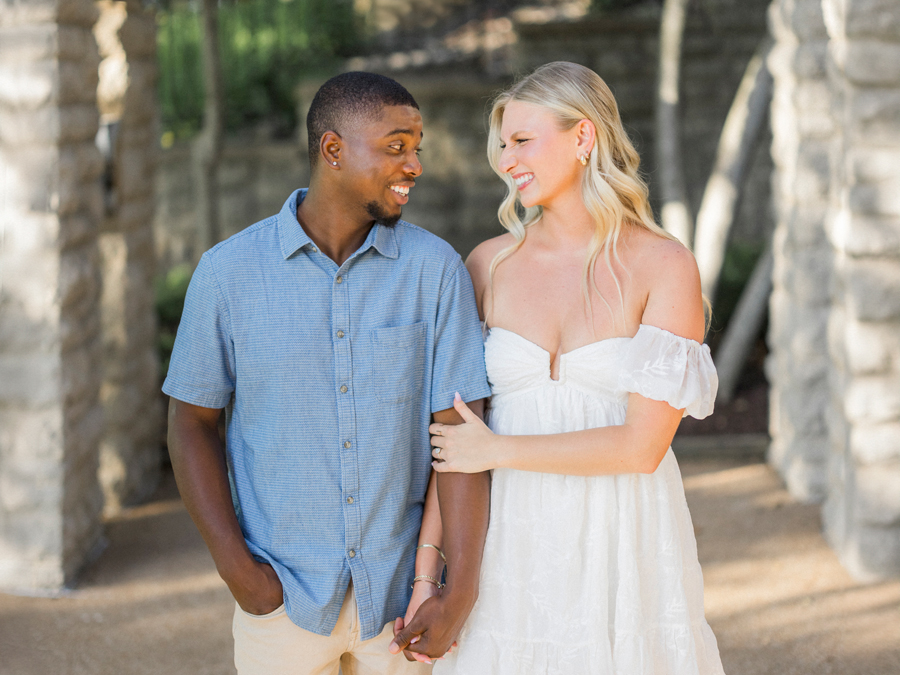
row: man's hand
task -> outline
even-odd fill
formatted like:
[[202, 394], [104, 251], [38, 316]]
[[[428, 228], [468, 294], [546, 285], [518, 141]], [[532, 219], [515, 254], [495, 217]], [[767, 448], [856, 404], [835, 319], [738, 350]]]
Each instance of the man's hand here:
[[264, 562], [259, 562], [254, 559], [249, 566], [238, 575], [232, 574], [222, 575], [239, 606], [247, 613], [253, 615], [263, 615], [274, 611], [284, 602], [282, 585], [272, 566]]
[[434, 659], [443, 657], [452, 647], [471, 609], [471, 604], [456, 602], [452, 596], [436, 595], [423, 602], [411, 620], [401, 627], [399, 618], [395, 624], [395, 636], [389, 647], [390, 652], [396, 654], [401, 651], [412, 653], [414, 659], [429, 663]]

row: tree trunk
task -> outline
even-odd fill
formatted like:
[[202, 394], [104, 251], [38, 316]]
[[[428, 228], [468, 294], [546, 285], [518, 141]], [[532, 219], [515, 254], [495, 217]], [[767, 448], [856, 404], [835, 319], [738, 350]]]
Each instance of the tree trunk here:
[[202, 0], [200, 13], [202, 26], [202, 61], [205, 90], [203, 128], [193, 144], [193, 159], [197, 196], [197, 257], [220, 241], [221, 235], [219, 219], [217, 174], [223, 145], [223, 94], [220, 57], [218, 43], [217, 0]]
[[717, 402], [726, 403], [731, 401], [748, 355], [759, 333], [768, 308], [768, 303], [772, 288], [773, 263], [774, 259], [770, 244], [757, 263], [746, 286], [743, 291], [716, 353], [715, 362], [719, 380]]
[[703, 290], [709, 300], [713, 303], [724, 260], [725, 250], [738, 205], [745, 177], [750, 165], [757, 138], [767, 119], [773, 80], [766, 66], [766, 58], [773, 42], [767, 35], [748, 64], [720, 135], [715, 164], [706, 186], [697, 219], [695, 237], [695, 253], [700, 273]]
[[688, 247], [692, 247], [693, 223], [685, 185], [684, 170], [681, 148], [681, 131], [679, 94], [680, 84], [680, 65], [687, 4], [689, 0], [665, 0], [661, 16], [659, 50], [658, 83], [656, 106], [656, 146], [662, 204], [661, 216], [662, 226]]

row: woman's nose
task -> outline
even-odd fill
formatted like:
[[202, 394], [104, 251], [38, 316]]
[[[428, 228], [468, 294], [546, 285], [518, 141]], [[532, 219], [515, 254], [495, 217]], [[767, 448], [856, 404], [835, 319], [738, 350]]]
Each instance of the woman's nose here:
[[508, 151], [508, 148], [501, 151], [500, 159], [498, 165], [498, 166], [502, 172], [509, 172], [516, 164], [516, 162], [513, 153]]

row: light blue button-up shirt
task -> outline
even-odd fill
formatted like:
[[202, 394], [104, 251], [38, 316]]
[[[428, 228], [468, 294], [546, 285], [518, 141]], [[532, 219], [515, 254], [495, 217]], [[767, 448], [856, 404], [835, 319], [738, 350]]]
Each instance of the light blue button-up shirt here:
[[375, 224], [362, 246], [341, 267], [318, 250], [297, 221], [295, 209], [306, 193], [300, 189], [290, 196], [279, 214], [251, 226], [205, 253], [193, 275], [163, 392], [198, 407], [221, 408], [234, 402], [227, 433], [228, 458], [238, 518], [251, 553], [273, 565], [284, 587], [286, 610], [295, 625], [324, 636], [334, 628], [351, 577], [357, 601], [362, 640], [378, 636], [386, 623], [405, 613], [431, 462], [428, 428], [432, 412], [451, 408], [455, 391], [468, 401], [488, 397], [481, 332], [471, 282], [461, 258], [446, 242], [403, 220], [392, 228]]

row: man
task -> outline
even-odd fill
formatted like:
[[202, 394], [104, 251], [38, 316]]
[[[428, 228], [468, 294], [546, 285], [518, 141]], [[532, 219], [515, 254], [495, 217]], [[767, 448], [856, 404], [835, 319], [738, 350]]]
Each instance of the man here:
[[[205, 253], [192, 278], [164, 390], [170, 396], [169, 449], [181, 494], [237, 604], [234, 621], [235, 661], [240, 675], [336, 673], [339, 662], [345, 674], [419, 672], [430, 667], [391, 653], [406, 648], [424, 661], [445, 654], [474, 603], [488, 512], [488, 475], [443, 474], [437, 479], [448, 573], [443, 593], [423, 601], [408, 625], [392, 622], [408, 608], [417, 540], [431, 467], [428, 427], [431, 419], [452, 425], [463, 421], [452, 408], [455, 391], [479, 410], [487, 388], [480, 331], [470, 279], [458, 255], [441, 239], [398, 219], [422, 168], [417, 156], [423, 124], [415, 99], [393, 79], [367, 73], [347, 73], [329, 80], [317, 93], [308, 115], [311, 179], [309, 189], [294, 192], [278, 215], [251, 226]], [[216, 426], [221, 412], [231, 402], [225, 455]]]

